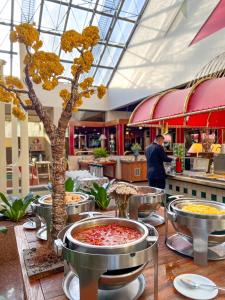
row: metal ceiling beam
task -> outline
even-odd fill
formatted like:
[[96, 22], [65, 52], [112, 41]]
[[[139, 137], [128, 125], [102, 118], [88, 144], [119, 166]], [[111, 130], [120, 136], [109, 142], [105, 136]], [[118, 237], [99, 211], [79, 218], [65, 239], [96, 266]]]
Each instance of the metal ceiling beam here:
[[[68, 4], [68, 8], [66, 13], [66, 17], [64, 25], [63, 32], [65, 32], [67, 27], [69, 16], [71, 8], [72, 2], [72, 0], [70, 0], [70, 2]], [[60, 46], [59, 55], [60, 57], [61, 54], [61, 48]]]
[[0, 53], [9, 54], [13, 53], [11, 54], [16, 55], [18, 54], [18, 52], [7, 50], [1, 50], [0, 48]]
[[[71, 6], [72, 8], [76, 8], [78, 9], [87, 11], [92, 13], [93, 11], [93, 9], [80, 6], [81, 5], [72, 4]], [[58, 0], [45, 0], [46, 2], [50, 2], [63, 5], [68, 6], [68, 4], [69, 3]], [[135, 20], [129, 19], [130, 18], [120, 17], [119, 15], [118, 19], [133, 23], [135, 23]], [[96, 13], [102, 15], [109, 17], [110, 17], [114, 16], [111, 14], [96, 10]]]
[[[12, 75], [13, 67], [13, 44], [10, 40], [10, 75]], [[13, 28], [14, 12], [14, 0], [11, 0], [11, 20], [10, 29], [12, 32]]]
[[116, 65], [114, 69], [108, 82], [107, 87], [109, 86], [115, 73], [117, 70], [121, 60], [122, 60], [122, 58], [128, 46], [135, 31], [145, 10], [147, 6], [150, 1], [151, 0], [146, 0], [139, 14], [138, 19], [137, 19], [133, 28], [129, 37], [123, 50], [122, 51], [122, 52], [119, 59], [118, 60]]
[[116, 7], [118, 8], [116, 9], [111, 22], [105, 39], [106, 43], [102, 52], [100, 56], [100, 58], [96, 69], [93, 75], [94, 78], [96, 74], [97, 72], [99, 64], [100, 65], [102, 58], [103, 57], [109, 42], [109, 40], [111, 36], [118, 19], [118, 17], [120, 13], [122, 8], [125, 1], [126, 0], [121, 0], [120, 4]]
[[96, 14], [97, 8], [99, 1], [100, 0], [96, 0], [95, 7], [94, 5], [92, 16], [89, 23], [89, 26], [91, 26], [93, 22], [95, 14]]
[[44, 0], [41, 0], [40, 9], [39, 17], [38, 30], [40, 30], [41, 26], [42, 17], [44, 4]]

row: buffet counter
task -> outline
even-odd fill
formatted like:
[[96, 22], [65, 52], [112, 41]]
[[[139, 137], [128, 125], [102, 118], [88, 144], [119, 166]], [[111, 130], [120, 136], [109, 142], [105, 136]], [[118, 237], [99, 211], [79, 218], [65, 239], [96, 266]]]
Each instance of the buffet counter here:
[[[171, 250], [166, 246], [164, 241], [165, 235], [165, 225], [162, 225], [157, 229], [159, 233], [159, 292], [158, 299], [160, 300], [169, 299], [178, 300], [187, 299], [187, 298], [178, 293], [173, 286], [173, 281], [176, 276], [186, 273], [194, 273], [205, 276], [212, 280], [219, 285], [224, 286], [224, 274], [225, 262], [224, 260], [218, 261], [210, 261], [207, 267], [196, 266], [190, 258], [182, 256]], [[27, 299], [31, 300], [36, 299], [66, 300], [68, 298], [63, 294], [62, 281], [64, 277], [64, 272], [49, 275], [44, 278], [33, 280], [29, 280], [25, 268], [23, 258], [23, 249], [27, 249], [40, 246], [48, 242], [38, 241], [34, 231], [24, 230], [22, 226], [16, 226], [15, 228], [16, 238], [22, 272], [24, 287], [24, 291]], [[145, 291], [139, 299], [140, 300], [146, 300], [153, 299], [153, 269], [150, 265], [145, 268], [144, 272], [146, 283]], [[170, 235], [174, 233], [174, 229], [170, 223], [168, 230]], [[221, 291], [216, 299], [220, 300], [224, 299], [224, 295]], [[113, 211], [105, 213], [108, 215], [113, 215]], [[163, 210], [161, 209], [161, 215], [163, 215]], [[125, 296], [124, 299], [128, 299]]]
[[195, 197], [199, 199], [205, 199], [217, 201], [225, 203], [225, 176], [221, 175], [213, 174], [209, 174], [202, 172], [185, 171], [181, 174], [167, 174], [166, 193], [170, 195], [182, 195], [190, 197]]

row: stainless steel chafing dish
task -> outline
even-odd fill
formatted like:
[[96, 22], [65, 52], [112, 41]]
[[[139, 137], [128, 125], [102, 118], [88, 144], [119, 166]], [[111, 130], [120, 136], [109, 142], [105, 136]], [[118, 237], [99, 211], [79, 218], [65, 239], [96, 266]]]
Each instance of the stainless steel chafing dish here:
[[[152, 226], [143, 224], [133, 220], [109, 217], [96, 217], [80, 221], [64, 229], [59, 235], [59, 239], [55, 241], [55, 249], [58, 254], [63, 256], [65, 264], [65, 275], [63, 285], [64, 292], [69, 299], [76, 300], [118, 299], [131, 300], [139, 298], [143, 291], [145, 286], [144, 279], [142, 272], [148, 263], [154, 264], [155, 271], [154, 274], [154, 299], [157, 300], [158, 286], [158, 268], [157, 247], [158, 235], [156, 230]], [[75, 232], [98, 225], [107, 225], [111, 223], [132, 228], [137, 230], [142, 234], [137, 240], [120, 245], [110, 246], [98, 246], [82, 243], [73, 237]]]
[[203, 200], [197, 200], [189, 198], [181, 198], [172, 201], [167, 208], [167, 216], [177, 233], [169, 237], [168, 236], [168, 223], [166, 226], [166, 243], [168, 247], [181, 253], [193, 257], [196, 264], [203, 265], [207, 264], [208, 259], [217, 260], [225, 258], [225, 214], [202, 214], [189, 212], [182, 210], [183, 206], [189, 204], [203, 204], [209, 206], [215, 207], [221, 210], [225, 210], [225, 203]]
[[[39, 239], [46, 240], [50, 237], [52, 214], [52, 205], [48, 203], [46, 203], [46, 199], [50, 198], [52, 196], [49, 194], [44, 196], [43, 196], [38, 199], [38, 202], [31, 205], [33, 212], [35, 213], [39, 220], [39, 222], [37, 222], [38, 227], [40, 227], [38, 231], [37, 232], [37, 236]], [[83, 193], [73, 192], [72, 192], [68, 194], [76, 195], [80, 195], [81, 201], [72, 203], [66, 205], [67, 219], [66, 223], [69, 224], [73, 223], [79, 220], [85, 216], [81, 214], [87, 212], [94, 210], [94, 198], [87, 195]], [[93, 211], [91, 215], [95, 214]], [[98, 214], [96, 211], [96, 215]], [[41, 223], [43, 224], [41, 227]]]
[[138, 218], [145, 223], [149, 223], [151, 225], [156, 226], [160, 225], [164, 223], [164, 218], [157, 213], [162, 203], [166, 204], [165, 203], [166, 196], [164, 190], [152, 187], [146, 186], [138, 186], [138, 193], [139, 194], [130, 196], [129, 201], [129, 216], [131, 219], [138, 220]]

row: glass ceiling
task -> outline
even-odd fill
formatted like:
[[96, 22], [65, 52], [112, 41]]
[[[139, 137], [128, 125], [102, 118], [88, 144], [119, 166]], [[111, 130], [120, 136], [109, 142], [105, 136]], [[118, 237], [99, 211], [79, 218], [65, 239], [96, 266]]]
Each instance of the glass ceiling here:
[[69, 76], [71, 63], [76, 52], [72, 53], [66, 53], [60, 49], [60, 36], [65, 30], [74, 29], [81, 32], [85, 26], [94, 25], [99, 26], [101, 41], [93, 50], [95, 59], [90, 72], [85, 76], [94, 76], [94, 85], [102, 83], [108, 86], [112, 78], [121, 58], [127, 47], [142, 14], [149, 1], [150, 0], [0, 0], [0, 58], [6, 60], [7, 63], [4, 69], [4, 73], [19, 76], [19, 68], [18, 45], [10, 43], [9, 38], [9, 34], [15, 24], [22, 22], [34, 22], [40, 31], [44, 44], [42, 49], [46, 51], [53, 52], [60, 55], [61, 61], [65, 68], [65, 74]]

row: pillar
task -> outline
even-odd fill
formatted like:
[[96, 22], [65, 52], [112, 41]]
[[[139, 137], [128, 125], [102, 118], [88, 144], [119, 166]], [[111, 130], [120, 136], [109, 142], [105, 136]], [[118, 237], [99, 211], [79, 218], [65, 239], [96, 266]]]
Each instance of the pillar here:
[[176, 134], [175, 141], [176, 143], [180, 143], [183, 144], [184, 142], [184, 129], [182, 128], [176, 128]]
[[117, 151], [117, 155], [123, 155], [124, 153], [124, 124], [120, 124], [116, 125], [116, 141]]
[[74, 141], [74, 127], [73, 125], [69, 125], [69, 155], [74, 155], [75, 150], [74, 147], [75, 146]]
[[150, 139], [150, 143], [154, 142], [155, 138], [157, 134], [156, 133], [156, 128], [154, 127], [150, 127], [149, 131], [151, 132], [149, 133]]
[[[20, 136], [21, 134], [20, 141], [20, 150], [19, 163], [21, 167], [21, 192], [22, 196], [28, 195], [29, 191], [29, 187], [30, 183], [29, 177], [30, 179], [29, 160], [29, 147], [28, 126], [28, 113], [26, 113], [26, 118], [24, 121], [20, 121]], [[24, 45], [20, 44], [19, 45], [20, 66], [20, 77], [23, 82], [24, 80], [24, 66], [23, 62], [24, 58], [27, 53]]]
[[218, 129], [217, 132], [218, 140], [217, 138], [217, 143], [220, 144], [224, 144], [225, 142], [225, 129]]
[[19, 193], [19, 167], [18, 162], [19, 158], [18, 151], [19, 151], [18, 146], [18, 119], [11, 114], [11, 130], [12, 148], [12, 172], [13, 170], [12, 177], [12, 183], [13, 195], [18, 195]]
[[[5, 103], [0, 101], [0, 125], [1, 123], [0, 130], [0, 168], [1, 172], [0, 181], [0, 191], [5, 194], [7, 190], [6, 170], [6, 155], [5, 136]], [[0, 76], [4, 75], [3, 74], [3, 67], [5, 63], [5, 61], [4, 60], [0, 60]]]

